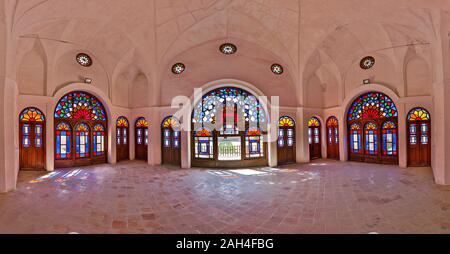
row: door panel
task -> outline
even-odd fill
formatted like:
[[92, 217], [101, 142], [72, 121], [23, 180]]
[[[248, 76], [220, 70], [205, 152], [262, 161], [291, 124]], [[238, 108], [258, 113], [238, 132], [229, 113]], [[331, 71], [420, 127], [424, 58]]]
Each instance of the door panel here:
[[294, 127], [279, 127], [277, 151], [278, 161], [279, 165], [295, 163], [296, 161], [295, 146], [296, 148], [295, 139], [295, 131]]
[[125, 127], [117, 127], [117, 142], [116, 140], [117, 148], [117, 160], [120, 161], [129, 160], [129, 129]]
[[26, 123], [22, 123], [19, 125], [20, 129], [20, 168], [23, 170], [45, 170], [45, 123], [41, 122], [38, 123], [34, 122], [28, 122]]
[[327, 155], [329, 159], [332, 159], [339, 160], [339, 142], [338, 127], [328, 127], [327, 134]]
[[321, 152], [321, 142], [320, 131], [320, 127], [309, 127], [309, 132], [310, 154], [310, 158], [311, 160], [316, 159], [318, 159], [322, 157]]
[[181, 166], [181, 134], [179, 131], [175, 131], [171, 128], [162, 128], [162, 163], [165, 164], [170, 165]]
[[136, 128], [136, 159], [140, 160], [144, 160], [147, 161], [148, 159], [148, 128]]
[[431, 166], [431, 130], [429, 121], [417, 121], [415, 122], [410, 122], [408, 125], [408, 166]]

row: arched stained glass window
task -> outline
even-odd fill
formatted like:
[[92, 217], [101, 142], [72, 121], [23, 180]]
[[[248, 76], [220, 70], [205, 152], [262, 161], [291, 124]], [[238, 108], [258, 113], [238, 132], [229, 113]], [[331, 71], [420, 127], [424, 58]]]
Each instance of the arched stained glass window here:
[[[239, 88], [227, 87], [213, 90], [202, 97], [202, 101], [194, 109], [192, 122], [202, 124], [211, 127], [218, 121], [222, 121], [226, 118], [234, 119], [234, 126], [229, 125], [227, 126], [224, 125], [225, 132], [237, 133], [239, 130], [239, 124], [249, 124], [256, 127], [265, 127], [262, 123], [266, 123], [266, 117], [263, 109], [257, 98], [253, 95]], [[242, 128], [241, 131], [245, 131]]]
[[99, 124], [98, 124], [94, 126], [93, 139], [93, 155], [96, 156], [101, 156], [105, 154], [105, 131], [103, 126]]
[[89, 157], [89, 127], [85, 124], [81, 123], [83, 124], [78, 124], [76, 128], [75, 127], [76, 137], [76, 158], [84, 158]]
[[149, 126], [149, 124], [145, 118], [142, 117], [140, 118], [136, 121], [136, 127], [141, 128], [148, 128]]
[[62, 97], [62, 98], [58, 103], [55, 112], [55, 119], [68, 119], [87, 120], [102, 121], [106, 121], [106, 117], [105, 110], [101, 102], [95, 97], [85, 92], [72, 92]]
[[117, 123], [117, 127], [129, 127], [129, 123], [127, 119], [124, 117], [122, 116], [118, 118]]
[[20, 115], [20, 121], [23, 122], [41, 122], [45, 121], [45, 119], [44, 115], [39, 109], [32, 107], [30, 108], [26, 108], [25, 111], [24, 109]]
[[327, 121], [327, 127], [338, 127], [338, 121], [336, 117], [330, 117]]
[[291, 117], [285, 116], [283, 117], [281, 117], [279, 121], [279, 127], [294, 127], [295, 124], [293, 119]]
[[382, 135], [383, 141], [382, 139], [383, 151], [383, 155], [397, 155], [397, 127], [395, 123], [391, 121], [390, 121], [383, 123], [382, 131]]
[[320, 122], [316, 117], [312, 117], [308, 122], [308, 127], [320, 127]]
[[70, 159], [71, 157], [71, 126], [66, 123], [62, 122], [57, 125], [56, 130], [56, 155], [55, 155], [57, 159]]
[[427, 110], [426, 110], [422, 108], [416, 108], [412, 110], [411, 110], [408, 116], [408, 120], [411, 121], [426, 121], [430, 120], [430, 115]]
[[396, 106], [390, 98], [382, 93], [371, 92], [366, 94], [365, 94], [355, 100], [350, 109], [348, 115], [348, 120], [351, 121], [361, 119], [378, 119], [383, 118], [398, 117], [398, 114]]
[[180, 124], [179, 120], [172, 116], [173, 117], [167, 117], [163, 122], [162, 127], [165, 128], [171, 128], [175, 130], [179, 130], [181, 125]]

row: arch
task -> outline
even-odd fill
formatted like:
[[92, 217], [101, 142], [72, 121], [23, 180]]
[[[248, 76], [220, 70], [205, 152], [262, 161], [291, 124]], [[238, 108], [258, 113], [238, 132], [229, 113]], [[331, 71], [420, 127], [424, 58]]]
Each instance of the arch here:
[[19, 163], [21, 170], [45, 170], [46, 143], [45, 121], [46, 119], [42, 111], [35, 107], [30, 107], [23, 109], [19, 116], [19, 152], [20, 156]]
[[281, 165], [295, 163], [296, 161], [296, 132], [295, 125], [296, 125], [295, 121], [292, 117], [288, 116], [281, 116], [278, 122], [278, 131], [277, 150], [277, 154], [278, 164]]
[[136, 119], [135, 124], [135, 147], [136, 159], [141, 160], [147, 161], [148, 159], [148, 136], [149, 124], [147, 120], [143, 117], [140, 117]]
[[373, 163], [398, 164], [398, 111], [395, 103], [389, 96], [383, 93], [374, 91], [369, 91], [356, 98], [351, 104], [346, 113], [347, 126], [349, 137], [349, 160], [368, 162]]
[[[207, 92], [202, 94], [201, 101], [198, 97], [191, 114], [191, 129], [204, 131], [206, 129], [212, 130], [210, 137], [200, 137], [197, 132], [192, 132], [191, 139], [194, 146], [191, 150], [192, 155], [192, 159], [194, 166], [223, 167], [240, 167], [243, 165], [267, 165], [267, 154], [264, 142], [263, 134], [267, 134], [267, 115], [264, 110], [262, 105], [255, 95], [244, 89], [231, 85], [221, 85], [213, 90], [209, 88]], [[211, 141], [211, 136], [215, 137]]]
[[407, 147], [408, 151], [407, 156], [407, 160], [408, 166], [431, 166], [431, 132], [432, 128], [431, 123], [431, 116], [428, 110], [421, 107], [417, 107], [410, 110], [407, 116], [407, 128], [408, 132], [407, 143]]
[[[63, 95], [59, 100], [55, 107], [54, 113], [55, 121], [55, 147], [57, 152], [55, 158], [55, 166], [60, 168], [63, 167], [82, 166], [103, 163], [107, 161], [106, 155], [108, 150], [106, 145], [108, 144], [106, 127], [108, 122], [107, 112], [101, 101], [95, 96], [87, 92], [81, 91], [73, 91]], [[69, 151], [72, 155], [61, 156], [64, 151]], [[66, 128], [62, 134], [61, 131], [62, 127]], [[66, 146], [66, 150], [61, 150]], [[66, 145], [71, 146], [67, 149]], [[72, 129], [72, 133], [68, 134]]]
[[340, 143], [339, 134], [339, 123], [338, 119], [334, 116], [330, 116], [327, 120], [326, 122], [327, 146], [327, 156], [330, 160], [331, 159], [339, 160], [339, 141]]
[[177, 166], [181, 166], [181, 135], [180, 128], [181, 130], [180, 121], [176, 117], [172, 116], [168, 116], [162, 121], [161, 126], [161, 138], [162, 164], [167, 164]]
[[116, 121], [116, 145], [117, 161], [129, 160], [129, 122], [127, 118], [123, 116], [120, 116]]

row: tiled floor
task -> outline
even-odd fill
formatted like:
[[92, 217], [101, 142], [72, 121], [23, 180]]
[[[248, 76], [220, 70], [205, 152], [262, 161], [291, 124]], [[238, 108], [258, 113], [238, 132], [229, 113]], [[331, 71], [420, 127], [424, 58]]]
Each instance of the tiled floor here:
[[107, 165], [78, 169], [56, 171], [52, 173], [20, 172], [17, 191], [0, 195], [0, 233], [66, 233], [70, 232], [87, 233], [367, 233], [371, 232], [388, 233], [450, 233], [450, 188], [436, 186], [428, 169], [401, 169], [395, 166], [335, 162], [321, 160], [309, 165], [295, 165], [284, 168], [265, 168], [230, 171], [193, 169], [186, 170], [150, 167], [141, 162], [127, 162], [115, 166]]

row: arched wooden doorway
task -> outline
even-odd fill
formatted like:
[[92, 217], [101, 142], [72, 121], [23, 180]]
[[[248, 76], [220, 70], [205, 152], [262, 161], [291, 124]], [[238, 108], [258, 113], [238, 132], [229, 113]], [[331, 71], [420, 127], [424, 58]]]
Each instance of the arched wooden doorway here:
[[339, 160], [339, 127], [338, 120], [336, 117], [332, 116], [330, 117], [329, 117], [326, 124], [327, 128], [327, 157], [330, 159]]
[[45, 116], [39, 109], [32, 107], [23, 110], [19, 116], [20, 140], [20, 169], [23, 170], [37, 170], [37, 171], [45, 169], [45, 122]]
[[315, 117], [312, 117], [308, 122], [308, 132], [309, 138], [310, 158], [312, 160], [322, 158], [321, 147], [321, 131], [320, 133], [321, 124], [319, 119]]
[[162, 149], [162, 163], [170, 165], [181, 166], [181, 139], [180, 124], [179, 120], [172, 116], [169, 116], [163, 120], [161, 128], [162, 140], [161, 139]]
[[107, 118], [105, 109], [100, 101], [94, 96], [88, 93], [80, 91], [76, 91], [63, 96], [58, 103], [55, 110], [55, 167], [58, 168], [78, 166], [84, 166], [103, 163], [107, 163], [107, 134], [106, 130], [107, 122]]
[[281, 165], [288, 164], [296, 162], [296, 147], [295, 122], [290, 116], [284, 116], [280, 118], [279, 122], [278, 141], [277, 152], [278, 164]]
[[348, 112], [349, 148], [349, 160], [373, 163], [398, 164], [398, 145], [397, 122], [398, 114], [396, 106], [390, 98], [382, 93], [371, 92], [361, 96], [354, 101]]
[[117, 119], [116, 126], [116, 146], [117, 160], [118, 162], [126, 160], [129, 160], [129, 124], [128, 119], [122, 116]]
[[149, 124], [145, 118], [141, 117], [136, 120], [135, 129], [135, 135], [136, 139], [135, 146], [135, 154], [136, 159], [141, 160], [147, 161], [148, 159], [148, 130]]
[[410, 111], [407, 118], [408, 138], [408, 166], [431, 166], [431, 120], [429, 112], [423, 108], [415, 108]]

